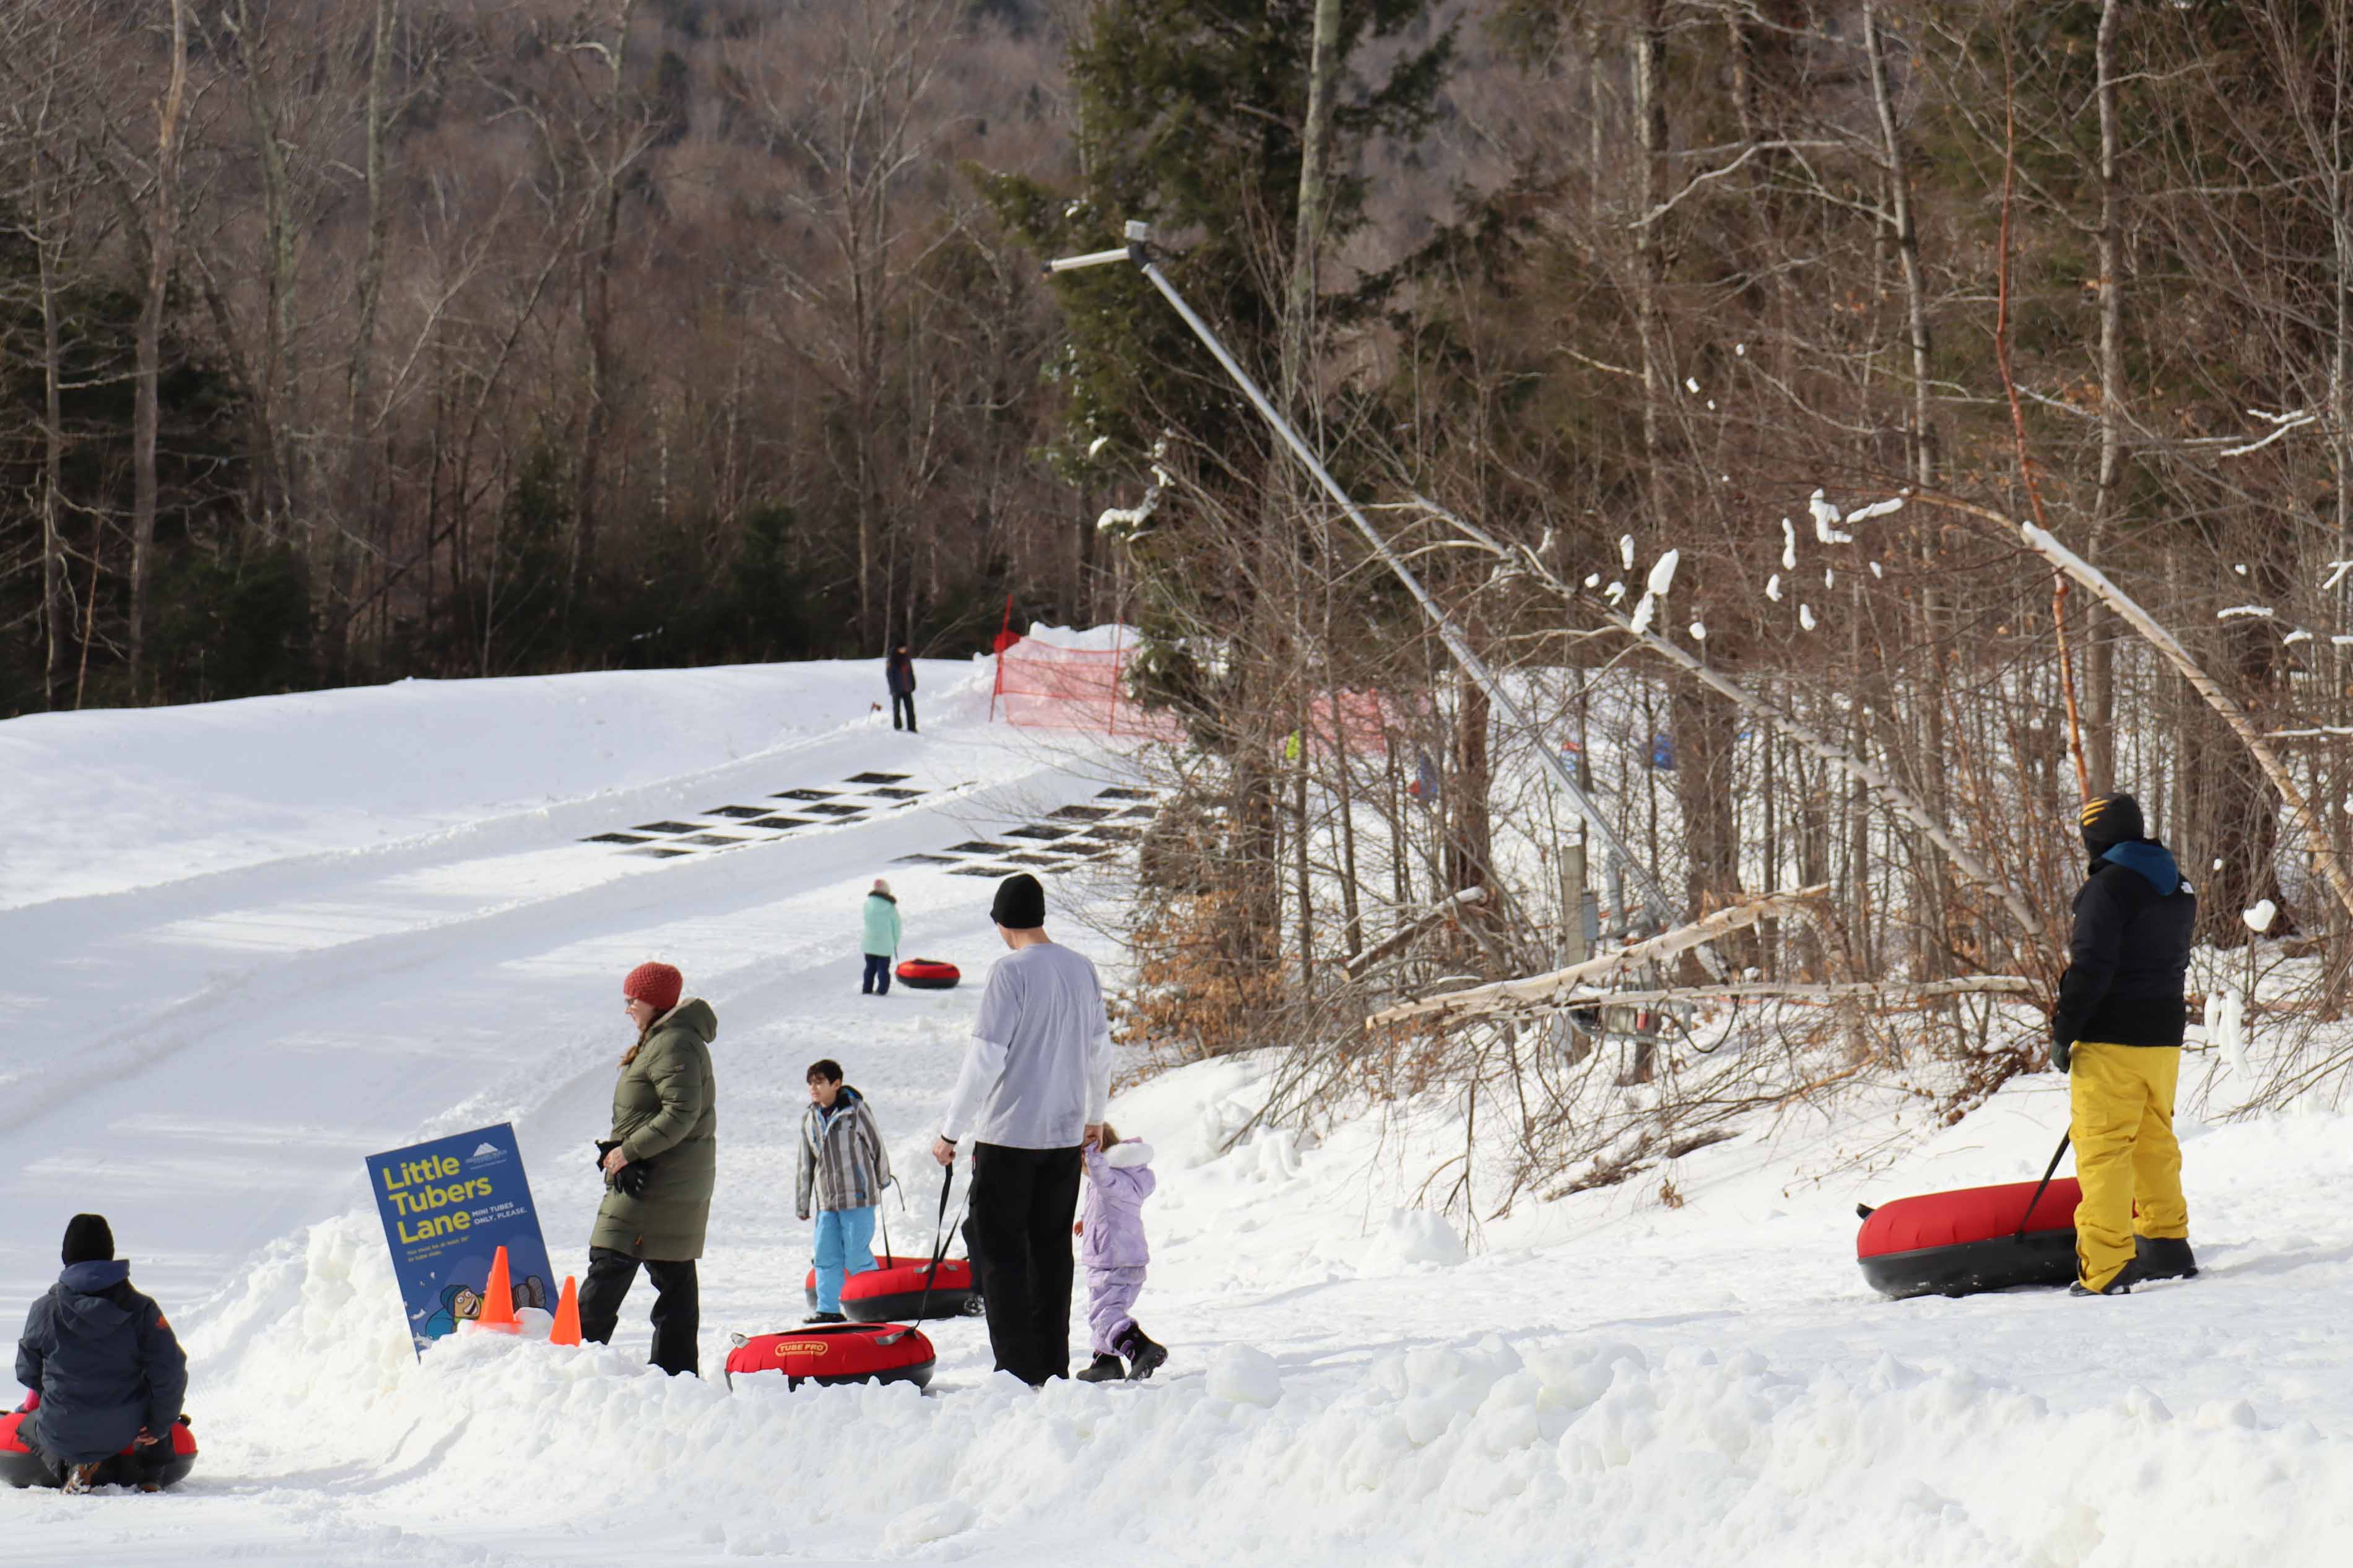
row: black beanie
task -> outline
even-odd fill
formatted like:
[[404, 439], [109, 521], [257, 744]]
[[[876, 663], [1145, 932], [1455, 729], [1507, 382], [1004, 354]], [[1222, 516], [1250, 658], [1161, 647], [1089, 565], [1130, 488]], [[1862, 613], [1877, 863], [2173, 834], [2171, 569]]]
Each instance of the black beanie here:
[[2083, 839], [2088, 854], [2095, 860], [2119, 843], [2144, 838], [2145, 824], [2140, 808], [2132, 795], [2121, 792], [2095, 798], [2083, 805], [2081, 816]]
[[114, 1240], [108, 1222], [102, 1215], [80, 1213], [72, 1218], [66, 1228], [61, 1254], [63, 1263], [69, 1267], [84, 1262], [111, 1260], [114, 1255]]
[[999, 926], [1010, 929], [1022, 930], [1041, 928], [1045, 922], [1045, 903], [1042, 887], [1034, 876], [1027, 873], [1018, 873], [1004, 879], [997, 890], [991, 909], [992, 919]]

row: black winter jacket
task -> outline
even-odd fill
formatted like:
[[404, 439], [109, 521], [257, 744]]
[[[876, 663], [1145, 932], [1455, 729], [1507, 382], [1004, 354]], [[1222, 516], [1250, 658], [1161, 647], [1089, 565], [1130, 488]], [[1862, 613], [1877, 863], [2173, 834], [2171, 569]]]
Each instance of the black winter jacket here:
[[903, 658], [894, 653], [886, 658], [886, 680], [890, 693], [894, 696], [911, 696], [916, 689], [916, 678], [912, 657]]
[[79, 1263], [67, 1268], [50, 1292], [34, 1302], [18, 1345], [15, 1372], [19, 1382], [41, 1394], [36, 1439], [39, 1447], [61, 1464], [75, 1465], [105, 1459], [130, 1446], [142, 1427], [164, 1441], [182, 1409], [187, 1384], [185, 1355], [155, 1301], [130, 1287], [126, 1261]]
[[2051, 1026], [2054, 1044], [2070, 1047], [2084, 1040], [2142, 1047], [2179, 1047], [2184, 1037], [2186, 974], [2198, 910], [2194, 892], [2162, 844], [2142, 838], [2117, 844], [2092, 864], [2090, 877], [2076, 896], [2069, 966], [2062, 979]]

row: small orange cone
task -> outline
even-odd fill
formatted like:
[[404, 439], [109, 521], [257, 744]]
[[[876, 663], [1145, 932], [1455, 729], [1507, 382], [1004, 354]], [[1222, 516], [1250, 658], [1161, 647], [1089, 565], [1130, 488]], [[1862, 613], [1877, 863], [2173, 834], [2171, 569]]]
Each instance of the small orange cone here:
[[556, 1345], [580, 1346], [582, 1340], [575, 1279], [568, 1276], [565, 1279], [549, 1342]]
[[514, 1311], [507, 1249], [502, 1246], [497, 1248], [484, 1291], [482, 1306], [477, 1320], [480, 1330], [519, 1334], [521, 1326]]

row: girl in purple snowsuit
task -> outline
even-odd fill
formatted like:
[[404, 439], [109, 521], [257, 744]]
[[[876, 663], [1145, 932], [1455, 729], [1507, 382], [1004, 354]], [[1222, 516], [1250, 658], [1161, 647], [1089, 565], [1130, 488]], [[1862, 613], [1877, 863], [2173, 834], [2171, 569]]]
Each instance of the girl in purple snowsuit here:
[[1123, 1142], [1114, 1128], [1103, 1125], [1099, 1142], [1082, 1150], [1088, 1187], [1083, 1215], [1073, 1230], [1082, 1238], [1082, 1259], [1087, 1272], [1093, 1362], [1077, 1376], [1089, 1382], [1148, 1378], [1166, 1359], [1167, 1350], [1148, 1337], [1132, 1317], [1132, 1308], [1144, 1284], [1149, 1257], [1140, 1209], [1155, 1186], [1150, 1145], [1140, 1141]]

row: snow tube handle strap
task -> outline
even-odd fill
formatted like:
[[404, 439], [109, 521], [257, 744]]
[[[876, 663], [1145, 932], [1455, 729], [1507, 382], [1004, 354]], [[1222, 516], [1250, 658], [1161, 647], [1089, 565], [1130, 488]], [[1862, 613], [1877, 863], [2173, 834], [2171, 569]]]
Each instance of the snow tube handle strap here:
[[943, 1168], [943, 1184], [935, 1222], [935, 1246], [925, 1274], [924, 1286], [912, 1328], [925, 1321], [930, 1295], [947, 1247], [949, 1235], [944, 1223], [953, 1184], [954, 1164], [952, 1161]]
[[2052, 1182], [2057, 1166], [2068, 1149], [2072, 1137], [2072, 1129], [2063, 1134], [2021, 1218], [2018, 1228], [2012, 1238], [2015, 1242], [2023, 1243], [2034, 1211]]

